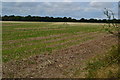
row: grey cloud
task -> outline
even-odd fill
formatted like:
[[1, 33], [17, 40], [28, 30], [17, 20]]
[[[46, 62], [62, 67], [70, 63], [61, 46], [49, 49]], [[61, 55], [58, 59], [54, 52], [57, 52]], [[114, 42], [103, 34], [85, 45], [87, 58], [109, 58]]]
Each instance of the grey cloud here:
[[87, 2], [86, 3], [84, 2], [3, 2], [3, 10], [2, 14], [5, 15], [5, 14], [10, 15], [12, 14], [17, 15], [31, 15], [46, 16], [59, 16], [57, 17], [61, 16], [74, 17], [79, 18], [83, 17], [87, 18], [91, 17], [95, 18], [96, 17], [101, 17], [98, 15], [103, 15], [101, 10], [102, 8], [100, 9], [99, 7], [103, 5], [104, 5], [106, 4], [102, 4], [100, 3], [98, 8], [96, 7], [95, 9], [94, 7], [99, 5], [96, 5], [92, 3], [91, 4]]

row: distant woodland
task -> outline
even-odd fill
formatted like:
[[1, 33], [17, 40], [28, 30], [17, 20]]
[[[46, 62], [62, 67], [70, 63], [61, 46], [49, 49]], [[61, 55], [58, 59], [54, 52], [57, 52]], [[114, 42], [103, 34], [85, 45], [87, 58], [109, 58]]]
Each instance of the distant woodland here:
[[109, 22], [120, 23], [120, 19], [114, 19], [110, 20], [104, 19], [93, 19], [95, 18], [88, 19], [82, 18], [78, 20], [79, 19], [74, 19], [70, 17], [53, 17], [45, 16], [47, 17], [33, 16], [30, 15], [26, 16], [18, 16], [12, 15], [8, 16], [7, 15], [3, 16], [0, 16], [0, 20], [5, 21], [33, 21], [46, 22], [85, 22], [98, 23], [105, 23]]

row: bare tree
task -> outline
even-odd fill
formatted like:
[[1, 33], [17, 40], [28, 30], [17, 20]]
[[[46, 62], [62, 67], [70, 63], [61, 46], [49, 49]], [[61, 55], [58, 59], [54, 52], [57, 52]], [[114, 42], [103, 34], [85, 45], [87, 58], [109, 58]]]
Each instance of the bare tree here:
[[104, 10], [104, 14], [105, 14], [108, 20], [107, 21], [106, 25], [104, 25], [105, 30], [109, 31], [108, 32], [117, 36], [120, 36], [120, 29], [118, 23], [115, 22], [116, 18], [115, 19], [115, 15], [112, 10], [105, 8]]

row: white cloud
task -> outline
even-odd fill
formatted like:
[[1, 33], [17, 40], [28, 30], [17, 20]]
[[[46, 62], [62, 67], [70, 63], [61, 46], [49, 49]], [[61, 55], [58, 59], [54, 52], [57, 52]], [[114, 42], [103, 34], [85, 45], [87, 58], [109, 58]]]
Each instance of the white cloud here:
[[112, 5], [112, 3], [108, 2], [102, 2], [92, 1], [91, 3], [90, 1], [90, 6], [94, 8], [105, 8], [109, 7], [109, 9]]
[[63, 0], [63, 2], [75, 2], [72, 0]]

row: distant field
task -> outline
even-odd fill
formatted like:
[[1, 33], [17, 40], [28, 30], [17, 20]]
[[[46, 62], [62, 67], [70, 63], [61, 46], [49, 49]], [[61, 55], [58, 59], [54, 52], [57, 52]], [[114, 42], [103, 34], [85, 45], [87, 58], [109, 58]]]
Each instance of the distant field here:
[[96, 24], [86, 23], [68, 23], [66, 24], [62, 23], [46, 22], [3, 22], [3, 61], [6, 62], [12, 60], [24, 58], [32, 55], [39, 54], [50, 53], [54, 50], [55, 50], [63, 48], [70, 46], [75, 45], [82, 42], [95, 38], [99, 36], [101, 30], [101, 26]]
[[[4, 67], [4, 72], [3, 76], [8, 77], [29, 77], [34, 76], [35, 78], [48, 76], [49, 77], [72, 77], [70, 76], [76, 77], [74, 76], [79, 73], [75, 70], [77, 70], [79, 65], [80, 67], [84, 62], [81, 60], [86, 60], [96, 55], [107, 51], [111, 46], [116, 44], [116, 39], [109, 34], [103, 30], [103, 24], [95, 23], [74, 23], [66, 22], [68, 23], [60, 22], [13, 22], [7, 21], [9, 22], [4, 22], [2, 23], [3, 35], [3, 44], [2, 49], [3, 63], [8, 67]], [[15, 65], [10, 67], [9, 66], [9, 65]], [[34, 70], [35, 74], [32, 74]], [[56, 70], [58, 74], [54, 74], [56, 73]], [[19, 62], [14, 62], [17, 61]], [[17, 69], [18, 71], [15, 70]]]

